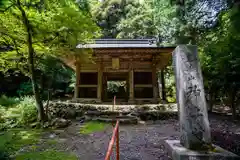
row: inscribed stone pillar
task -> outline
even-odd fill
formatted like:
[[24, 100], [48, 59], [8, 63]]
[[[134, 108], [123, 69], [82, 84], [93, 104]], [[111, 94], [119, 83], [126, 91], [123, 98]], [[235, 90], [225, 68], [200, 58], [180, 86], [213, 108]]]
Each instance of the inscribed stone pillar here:
[[198, 59], [197, 46], [192, 46], [180, 45], [174, 50], [173, 55], [173, 63], [175, 72], [177, 101], [179, 109], [180, 127], [181, 136], [180, 139], [180, 143], [185, 147], [189, 149], [203, 149], [211, 143], [211, 139], [209, 123], [205, 98], [204, 91], [202, 75]]
[[76, 78], [75, 87], [74, 98], [79, 98], [79, 91], [80, 77], [80, 63], [78, 62], [76, 62]]
[[98, 102], [101, 102], [102, 98], [102, 89], [103, 81], [102, 83], [103, 77], [103, 73], [102, 64], [103, 63], [99, 64], [98, 71], [98, 83], [97, 92], [97, 96]]

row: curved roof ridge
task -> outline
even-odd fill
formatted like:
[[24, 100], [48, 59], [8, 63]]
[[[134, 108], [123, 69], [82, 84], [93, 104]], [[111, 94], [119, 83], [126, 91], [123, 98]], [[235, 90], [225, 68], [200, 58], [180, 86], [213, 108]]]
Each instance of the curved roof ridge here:
[[86, 43], [82, 44], [78, 44], [76, 48], [153, 48], [164, 47], [168, 47], [166, 46], [158, 46], [157, 41], [156, 39], [92, 39], [92, 40]]

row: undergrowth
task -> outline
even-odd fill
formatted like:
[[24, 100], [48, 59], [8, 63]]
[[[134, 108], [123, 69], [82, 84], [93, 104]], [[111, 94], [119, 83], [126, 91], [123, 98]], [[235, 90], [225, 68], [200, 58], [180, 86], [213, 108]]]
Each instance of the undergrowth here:
[[56, 150], [50, 149], [52, 150], [48, 150], [41, 152], [31, 152], [23, 154], [18, 155], [15, 159], [18, 160], [78, 160], [78, 159], [75, 155], [66, 153], [64, 152], [54, 151]]
[[[30, 125], [31, 123], [36, 122], [37, 118], [37, 110], [35, 105], [35, 101], [33, 97], [26, 96], [26, 97], [19, 98], [17, 103], [14, 103], [17, 101], [12, 99], [14, 98], [9, 98], [9, 101], [6, 97], [0, 99], [3, 100], [4, 98], [4, 101], [1, 101], [5, 106], [0, 105], [0, 130], [11, 128], [20, 127], [26, 127]], [[11, 106], [10, 104], [11, 102]]]
[[8, 107], [13, 106], [19, 103], [20, 102], [19, 98], [10, 97], [4, 96], [6, 95], [2, 95], [0, 98], [0, 106], [3, 107]]
[[[41, 130], [35, 130], [31, 129], [25, 130], [27, 129], [23, 129], [17, 128], [19, 129], [11, 129], [1, 133], [0, 138], [0, 159], [9, 159], [9, 155], [13, 155], [18, 151], [24, 147], [38, 143], [39, 141], [40, 136], [42, 132]], [[2, 154], [2, 158], [1, 156]]]
[[[3, 160], [8, 160], [12, 159], [19, 160], [77, 160], [76, 156], [70, 153], [67, 153], [56, 150], [49, 147], [51, 142], [54, 146], [59, 142], [55, 139], [53, 144], [53, 140], [49, 139], [41, 139], [41, 137], [44, 132], [44, 130], [38, 129], [27, 129], [19, 128], [17, 129], [10, 129], [7, 131], [3, 132], [0, 136], [0, 159]], [[48, 149], [42, 150], [42, 145], [43, 145], [46, 144]], [[43, 143], [43, 141], [45, 142], [47, 143]]]

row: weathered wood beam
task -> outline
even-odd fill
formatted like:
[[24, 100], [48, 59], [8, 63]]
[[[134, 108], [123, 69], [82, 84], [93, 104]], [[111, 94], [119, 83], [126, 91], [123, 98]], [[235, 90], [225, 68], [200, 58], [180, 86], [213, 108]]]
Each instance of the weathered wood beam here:
[[98, 102], [101, 102], [102, 100], [102, 87], [103, 83], [102, 85], [103, 81], [103, 64], [102, 59], [98, 64], [98, 83], [97, 92], [97, 96]]
[[81, 65], [79, 61], [76, 61], [76, 78], [75, 87], [74, 98], [79, 98], [79, 92], [80, 78], [80, 69]]
[[157, 76], [156, 72], [157, 74], [156, 63], [157, 63], [156, 60], [156, 56], [154, 55], [152, 59], [152, 80], [153, 94], [154, 102], [157, 103], [159, 98], [158, 85]]
[[162, 93], [162, 100], [166, 102], [166, 94], [165, 83], [164, 70], [163, 68], [161, 71], [161, 81], [162, 85], [161, 83]]
[[132, 59], [133, 61], [132, 57], [129, 61], [129, 101], [128, 99], [129, 103], [133, 103], [134, 101], [134, 73]]

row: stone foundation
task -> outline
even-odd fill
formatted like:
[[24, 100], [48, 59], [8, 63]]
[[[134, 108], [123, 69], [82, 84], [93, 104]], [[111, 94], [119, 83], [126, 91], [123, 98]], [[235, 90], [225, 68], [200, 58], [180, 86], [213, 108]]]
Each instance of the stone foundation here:
[[111, 105], [97, 104], [89, 104], [75, 103], [56, 101], [57, 102], [54, 101], [49, 103], [48, 110], [47, 108], [49, 117], [58, 117], [68, 119], [76, 119], [76, 117], [81, 117], [85, 115], [93, 117], [110, 116], [129, 115], [137, 117], [142, 120], [155, 120], [173, 118], [177, 118], [177, 108], [176, 104], [158, 104], [152, 105], [154, 104], [136, 105], [116, 105], [115, 104], [114, 109], [112, 103]]
[[165, 146], [173, 160], [239, 160], [240, 158], [236, 155], [228, 151], [227, 151], [220, 147], [216, 146], [215, 145], [213, 151], [196, 151], [190, 150], [186, 148], [181, 145], [179, 140], [166, 140], [165, 142]]

